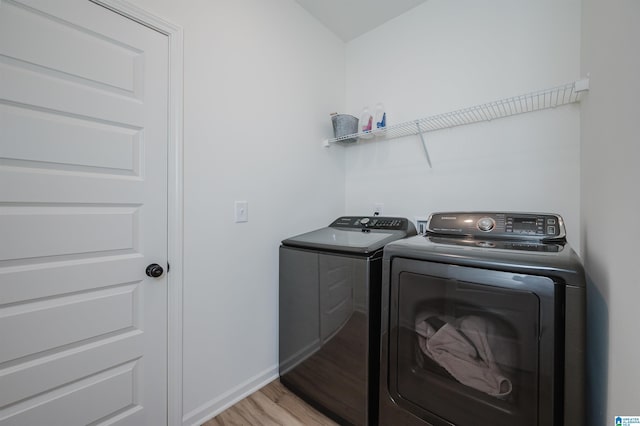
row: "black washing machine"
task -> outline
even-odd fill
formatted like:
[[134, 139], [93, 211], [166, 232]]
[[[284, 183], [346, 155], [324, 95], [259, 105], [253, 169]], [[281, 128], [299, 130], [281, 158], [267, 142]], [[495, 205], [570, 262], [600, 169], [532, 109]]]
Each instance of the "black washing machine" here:
[[279, 370], [281, 382], [312, 405], [341, 424], [365, 425], [377, 423], [377, 417], [380, 326], [382, 253], [385, 244], [412, 235], [416, 235], [415, 226], [405, 218], [385, 217], [340, 217], [329, 226], [284, 240], [280, 248], [279, 279]]
[[585, 279], [579, 258], [566, 241], [563, 219], [557, 214], [477, 212], [435, 213], [429, 217], [426, 234], [388, 244], [384, 250], [383, 265], [380, 402], [380, 425], [487, 426], [581, 426], [585, 424]]

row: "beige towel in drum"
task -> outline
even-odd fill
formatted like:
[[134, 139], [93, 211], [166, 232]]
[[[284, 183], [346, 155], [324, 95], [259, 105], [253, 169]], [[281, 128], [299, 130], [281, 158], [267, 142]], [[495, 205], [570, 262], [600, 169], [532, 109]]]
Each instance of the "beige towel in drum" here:
[[492, 396], [503, 398], [507, 397], [512, 391], [512, 382], [505, 377], [496, 363], [494, 352], [503, 351], [510, 354], [510, 348], [506, 347], [504, 340], [499, 338], [494, 325], [490, 320], [477, 316], [466, 316], [456, 319], [450, 317], [438, 316], [423, 313], [416, 320], [416, 331], [418, 335], [420, 350], [444, 368], [457, 380], [461, 383]]

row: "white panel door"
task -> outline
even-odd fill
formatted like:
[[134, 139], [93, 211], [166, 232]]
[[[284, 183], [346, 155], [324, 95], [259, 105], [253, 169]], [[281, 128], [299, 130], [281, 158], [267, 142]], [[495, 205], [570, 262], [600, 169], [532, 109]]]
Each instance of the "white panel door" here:
[[167, 273], [157, 278], [147, 277], [144, 268], [154, 262], [167, 269], [167, 165], [168, 39], [163, 35], [86, 0], [0, 0], [0, 425], [59, 426], [108, 424], [127, 425], [166, 425], [167, 383]]

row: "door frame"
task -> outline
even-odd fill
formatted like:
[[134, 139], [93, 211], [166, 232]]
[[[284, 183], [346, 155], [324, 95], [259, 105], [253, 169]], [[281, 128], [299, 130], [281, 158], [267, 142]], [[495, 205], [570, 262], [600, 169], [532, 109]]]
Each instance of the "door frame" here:
[[167, 179], [168, 201], [168, 256], [167, 261], [170, 266], [167, 271], [167, 425], [182, 425], [183, 391], [182, 374], [183, 350], [182, 345], [183, 323], [183, 208], [184, 204], [183, 185], [183, 31], [181, 27], [156, 16], [126, 1], [120, 0], [88, 0], [167, 36], [169, 49], [168, 56], [169, 61], [168, 102], [168, 172]]

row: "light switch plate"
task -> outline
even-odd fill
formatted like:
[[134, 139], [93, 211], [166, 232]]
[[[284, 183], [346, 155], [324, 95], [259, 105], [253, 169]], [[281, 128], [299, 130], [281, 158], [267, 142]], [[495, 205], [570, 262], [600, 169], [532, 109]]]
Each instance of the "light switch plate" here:
[[235, 222], [238, 223], [244, 222], [248, 222], [248, 202], [246, 201], [235, 201]]

